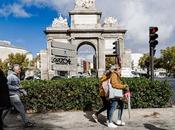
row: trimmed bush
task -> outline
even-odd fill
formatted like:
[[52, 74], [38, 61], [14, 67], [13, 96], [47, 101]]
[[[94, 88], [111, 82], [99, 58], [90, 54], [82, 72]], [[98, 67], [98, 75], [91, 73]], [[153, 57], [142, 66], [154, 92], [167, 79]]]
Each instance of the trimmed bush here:
[[[28, 97], [23, 97], [22, 99], [25, 105], [28, 110], [32, 110], [36, 112], [43, 112], [51, 110], [88, 110], [97, 109], [102, 106], [101, 105], [101, 100], [98, 93], [99, 92], [98, 79], [94, 78], [71, 78], [71, 79], [49, 80], [42, 80], [24, 81], [22, 82], [22, 86], [26, 89], [28, 93]], [[151, 83], [148, 79], [138, 78], [126, 79], [126, 78], [122, 80], [130, 86], [132, 92], [132, 96], [131, 100], [132, 108], [137, 108], [160, 107], [165, 107], [169, 102], [171, 95], [171, 89], [170, 85], [166, 82], [165, 81], [161, 82], [159, 81], [155, 81], [152, 85]]]
[[27, 109], [31, 109], [38, 112], [41, 112], [49, 110], [90, 110], [93, 108], [97, 108], [101, 105], [100, 99], [98, 95], [98, 80], [94, 78], [74, 78], [70, 79], [65, 79], [46, 81], [36, 80], [30, 81], [26, 81], [22, 82], [22, 86], [27, 90], [29, 95], [23, 99]]
[[170, 99], [172, 95], [172, 89], [170, 85], [167, 81], [154, 81], [152, 84], [150, 80], [143, 78], [126, 78], [128, 79], [123, 79], [123, 83], [124, 82], [129, 85], [130, 88], [132, 93], [131, 102], [132, 109], [133, 108], [158, 108], [165, 107], [170, 104]]

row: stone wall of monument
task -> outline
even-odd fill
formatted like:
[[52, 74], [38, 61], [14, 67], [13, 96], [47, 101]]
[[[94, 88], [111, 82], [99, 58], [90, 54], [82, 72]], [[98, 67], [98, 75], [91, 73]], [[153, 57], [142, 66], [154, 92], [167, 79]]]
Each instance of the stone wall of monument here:
[[27, 60], [28, 58], [30, 62], [33, 58], [32, 52], [31, 54], [29, 51], [28, 51], [24, 49], [17, 47], [13, 46], [10, 42], [6, 41], [0, 41], [0, 53], [1, 51], [0, 59], [3, 61], [8, 58], [8, 55], [13, 53], [14, 54], [18, 53], [22, 54], [26, 54]]
[[[95, 48], [96, 52], [96, 59], [98, 75], [99, 77], [104, 72], [105, 68], [105, 55], [114, 55], [113, 52], [113, 47], [114, 47], [113, 43], [118, 42], [120, 46], [120, 52], [123, 62], [124, 66], [129, 66], [129, 53], [124, 51], [124, 36], [126, 32], [126, 30], [120, 26], [116, 18], [111, 17], [107, 17], [103, 22], [101, 22], [101, 18], [102, 12], [98, 11], [95, 6], [95, 0], [75, 0], [75, 8], [71, 11], [69, 13], [71, 20], [70, 28], [69, 26], [68, 28], [67, 19], [64, 19], [60, 14], [59, 18], [55, 18], [52, 23], [52, 27], [47, 27], [45, 31], [47, 38], [47, 49], [48, 65], [47, 69], [49, 77], [49, 78], [52, 77], [59, 68], [56, 70], [53, 70], [52, 67], [51, 59], [53, 55], [52, 54], [52, 49], [55, 49], [51, 45], [53, 41], [56, 41], [59, 45], [59, 43], [72, 44], [76, 46], [78, 48], [74, 51], [77, 51], [79, 46], [83, 43], [87, 43], [92, 45]], [[70, 74], [72, 73], [71, 71]]]

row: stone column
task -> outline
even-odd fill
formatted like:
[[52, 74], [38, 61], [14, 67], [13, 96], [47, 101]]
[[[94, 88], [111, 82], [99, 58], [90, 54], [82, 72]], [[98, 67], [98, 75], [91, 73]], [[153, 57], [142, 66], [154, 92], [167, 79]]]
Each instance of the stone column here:
[[[74, 75], [72, 76], [74, 76], [78, 74], [77, 63], [76, 64], [76, 68], [75, 66], [74, 70], [70, 71], [70, 76]], [[77, 45], [73, 42], [75, 42], [75, 38], [73, 37], [69, 37], [68, 39], [70, 43], [70, 44]], [[75, 58], [77, 62], [77, 55]], [[75, 51], [77, 52], [76, 49]]]
[[120, 54], [122, 55], [124, 52], [124, 40], [120, 38], [119, 40], [118, 38], [120, 49]]
[[40, 55], [41, 69], [40, 67], [41, 75], [41, 79], [43, 80], [48, 79], [48, 51], [46, 50], [42, 50], [40, 51]]
[[54, 75], [55, 72], [52, 70], [51, 55], [51, 47], [52, 49], [51, 44], [53, 40], [53, 38], [52, 37], [48, 37], [47, 45], [48, 53], [48, 57], [47, 55], [48, 61], [48, 78], [51, 79]]
[[124, 58], [124, 52], [125, 54], [124, 47], [124, 38], [122, 34], [118, 37], [118, 40], [120, 48], [120, 54], [122, 66], [123, 66], [123, 63], [125, 59]]
[[104, 72], [106, 67], [105, 58], [105, 44], [103, 36], [102, 38], [101, 36], [98, 40], [98, 77], [101, 77]]

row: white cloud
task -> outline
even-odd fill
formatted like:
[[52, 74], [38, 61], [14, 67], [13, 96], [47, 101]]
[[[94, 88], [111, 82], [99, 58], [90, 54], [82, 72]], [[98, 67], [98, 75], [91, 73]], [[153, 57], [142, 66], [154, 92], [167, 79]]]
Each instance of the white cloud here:
[[0, 16], [7, 16], [12, 15], [16, 17], [30, 17], [31, 15], [24, 10], [22, 5], [15, 3], [11, 5], [5, 5], [7, 6], [4, 5], [0, 10]]
[[[166, 46], [173, 45], [173, 41], [175, 40], [173, 37], [173, 33], [175, 32], [175, 20], [174, 16], [175, 8], [174, 9], [175, 1], [173, 0], [167, 0], [166, 2], [162, 1], [154, 0], [109, 0], [103, 0], [103, 3], [101, 0], [97, 0], [97, 7], [105, 13], [103, 13], [105, 17], [107, 16], [111, 16], [111, 15], [117, 18], [120, 24], [128, 30], [127, 33], [127, 46], [131, 47], [134, 50], [141, 52], [145, 52], [148, 48], [148, 33], [149, 26], [158, 26], [159, 30], [158, 32], [159, 36], [158, 40], [160, 42], [158, 46], [160, 46], [157, 48], [162, 48]], [[168, 44], [167, 43], [167, 42], [172, 42]], [[136, 47], [141, 47], [137, 49], [136, 48]], [[162, 45], [165, 44], [166, 42], [166, 45]]]
[[[143, 51], [141, 52], [148, 50], [148, 32], [149, 26], [158, 26], [159, 28], [159, 32], [158, 30], [159, 37], [158, 39], [160, 43], [159, 42], [158, 48], [161, 48], [172, 45], [174, 40], [173, 35], [175, 31], [175, 19], [174, 14], [175, 10], [174, 6], [175, 4], [175, 0], [159, 1], [161, 0], [96, 0], [96, 5], [99, 11], [102, 11], [103, 15], [102, 20], [106, 17], [108, 16], [112, 16], [118, 19], [119, 23], [120, 24], [126, 29], [128, 30], [126, 36], [126, 48], [131, 47], [131, 49], [138, 51]], [[15, 16], [30, 16], [23, 8], [27, 6], [48, 7], [58, 12], [60, 12], [64, 15], [68, 15], [68, 12], [73, 9], [74, 5], [74, 0], [18, 0], [18, 4], [21, 3], [15, 7], [12, 6], [5, 8], [0, 9], [0, 15], [4, 15], [4, 16], [12, 14]], [[13, 11], [9, 11], [9, 8], [13, 9]], [[133, 47], [141, 47], [137, 49]]]
[[[161, 43], [172, 41], [168, 39], [173, 39], [172, 37], [175, 30], [175, 20], [174, 16], [175, 8], [174, 9], [175, 1], [173, 0], [167, 0], [166, 2], [162, 1], [154, 0], [96, 0], [96, 5], [99, 10], [103, 12], [103, 18], [109, 16], [111, 16], [116, 17], [121, 25], [128, 30], [126, 35], [127, 41], [131, 41], [126, 43], [126, 47], [128, 46], [137, 51], [143, 51], [141, 52], [148, 50], [148, 32], [149, 26], [156, 26], [160, 27], [158, 32], [159, 36], [158, 40], [160, 41], [159, 48], [164, 47], [165, 47], [165, 45], [161, 45]], [[68, 11], [72, 10], [74, 5], [74, 0], [25, 0], [21, 0], [22, 3], [26, 5], [45, 6], [47, 6], [53, 9], [66, 15]], [[135, 46], [142, 47], [142, 48], [133, 48], [133, 44]], [[171, 45], [171, 42], [170, 44], [167, 45]]]

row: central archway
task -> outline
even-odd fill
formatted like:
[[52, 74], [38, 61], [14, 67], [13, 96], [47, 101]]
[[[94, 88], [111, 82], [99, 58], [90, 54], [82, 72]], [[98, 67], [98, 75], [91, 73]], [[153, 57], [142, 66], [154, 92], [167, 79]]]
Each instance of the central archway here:
[[87, 41], [80, 43], [78, 47], [77, 48], [78, 63], [77, 67], [78, 65], [78, 74], [85, 76], [96, 76], [97, 74], [97, 65], [96, 58], [97, 60], [96, 55], [96, 50], [95, 46], [90, 42]]

